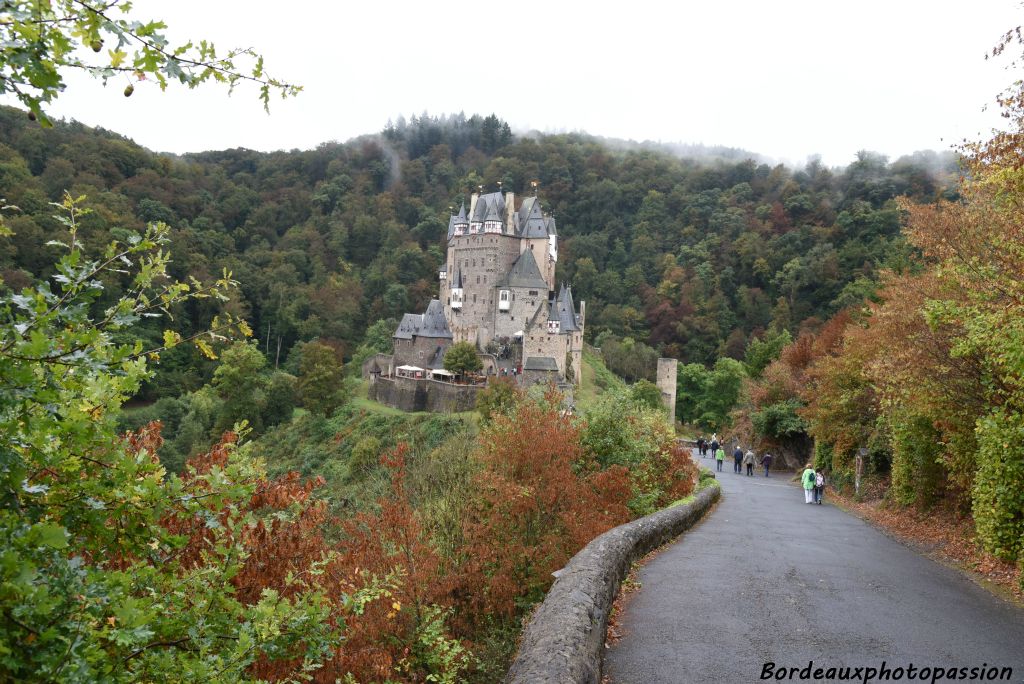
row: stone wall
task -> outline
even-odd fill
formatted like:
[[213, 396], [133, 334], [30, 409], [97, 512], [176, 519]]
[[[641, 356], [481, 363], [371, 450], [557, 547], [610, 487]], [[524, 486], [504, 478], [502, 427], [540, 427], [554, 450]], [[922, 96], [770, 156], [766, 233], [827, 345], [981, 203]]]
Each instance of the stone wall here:
[[393, 355], [378, 353], [363, 362], [361, 369], [361, 376], [364, 380], [370, 377], [370, 371], [375, 361], [383, 375], [391, 374], [394, 365], [394, 359]]
[[670, 424], [675, 425], [675, 417], [677, 390], [677, 375], [678, 359], [659, 358], [657, 364], [657, 385], [662, 394], [662, 398], [668, 412]]
[[[674, 538], [695, 524], [720, 496], [719, 487], [708, 487], [699, 493], [691, 503], [669, 508], [613, 529], [599, 536], [573, 557], [565, 567], [556, 573], [557, 578], [523, 634], [519, 651], [505, 680], [506, 684], [599, 684], [608, 618], [615, 596], [633, 561]], [[705, 635], [691, 635], [701, 639]]]
[[439, 413], [445, 413], [469, 411], [475, 408], [477, 394], [481, 386], [455, 385], [434, 380], [424, 379], [419, 380], [408, 378], [386, 378], [382, 377], [368, 386], [368, 398], [378, 402], [408, 412], [425, 411]]
[[[506, 312], [499, 311], [495, 314], [494, 323], [495, 337], [512, 337], [517, 332], [526, 330], [529, 322], [535, 315], [539, 308], [547, 307], [548, 291], [540, 288], [509, 288], [511, 294], [510, 309]], [[546, 321], [546, 317], [542, 317], [541, 326]]]

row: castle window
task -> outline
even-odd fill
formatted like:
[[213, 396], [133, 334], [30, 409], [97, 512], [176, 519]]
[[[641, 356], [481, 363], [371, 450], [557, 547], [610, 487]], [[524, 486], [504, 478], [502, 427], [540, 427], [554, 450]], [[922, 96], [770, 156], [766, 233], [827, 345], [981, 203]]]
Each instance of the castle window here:
[[480, 284], [481, 280], [480, 279], [480, 275], [476, 276], [476, 283], [479, 284]]
[[536, 296], [538, 293], [538, 291], [534, 290], [530, 290], [528, 294], [532, 296]]

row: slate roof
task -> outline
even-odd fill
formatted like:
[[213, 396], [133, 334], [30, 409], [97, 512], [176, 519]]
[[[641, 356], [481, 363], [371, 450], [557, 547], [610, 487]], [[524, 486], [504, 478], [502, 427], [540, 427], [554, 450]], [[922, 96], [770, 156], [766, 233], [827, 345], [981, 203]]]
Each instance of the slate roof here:
[[450, 216], [450, 219], [448, 229], [448, 239], [450, 240], [454, 235], [454, 229], [457, 224], [468, 224], [468, 220], [466, 216], [464, 201], [461, 206], [459, 214]]
[[525, 250], [520, 256], [506, 275], [496, 286], [501, 287], [511, 287], [534, 288], [547, 291], [548, 285], [544, 279], [534, 256], [532, 250]]
[[560, 329], [562, 332], [573, 331], [579, 331], [580, 329], [577, 323], [574, 304], [570, 287], [563, 286], [563, 295], [559, 297], [559, 311]]
[[577, 321], [571, 289], [563, 283], [556, 298], [550, 302], [548, 320], [557, 320], [559, 323], [559, 335], [581, 330]]
[[534, 198], [528, 198], [523, 204], [520, 209], [520, 220], [519, 233], [522, 238], [545, 238], [548, 236], [547, 227], [547, 221], [543, 215], [540, 207], [540, 203]]
[[557, 363], [553, 357], [527, 357], [522, 368], [525, 370], [540, 371], [550, 371], [557, 372], [558, 368]]
[[486, 221], [488, 213], [492, 210], [496, 212], [499, 221], [504, 215], [506, 206], [504, 196], [501, 192], [496, 192], [492, 193], [479, 195], [472, 217], [474, 221]]
[[416, 336], [428, 338], [452, 339], [453, 337], [444, 315], [443, 307], [438, 299], [433, 299], [428, 306], [426, 312], [421, 315], [407, 313], [403, 317], [393, 337], [400, 339], [411, 339]]

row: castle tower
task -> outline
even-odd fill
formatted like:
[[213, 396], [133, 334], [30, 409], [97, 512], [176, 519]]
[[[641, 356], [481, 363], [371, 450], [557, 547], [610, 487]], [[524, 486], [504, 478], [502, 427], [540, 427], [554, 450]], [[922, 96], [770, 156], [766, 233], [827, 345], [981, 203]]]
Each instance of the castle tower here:
[[657, 365], [657, 385], [661, 392], [663, 401], [668, 411], [668, 416], [670, 424], [674, 426], [675, 422], [676, 399], [677, 393], [677, 375], [678, 359], [659, 358]]

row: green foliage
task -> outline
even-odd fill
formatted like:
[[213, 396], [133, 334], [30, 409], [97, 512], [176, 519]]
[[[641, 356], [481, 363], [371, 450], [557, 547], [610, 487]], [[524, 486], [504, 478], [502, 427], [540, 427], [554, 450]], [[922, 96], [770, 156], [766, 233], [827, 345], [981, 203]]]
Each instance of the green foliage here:
[[665, 412], [661, 408], [659, 391], [658, 408], [654, 409], [636, 402], [625, 392], [605, 392], [581, 414], [584, 422], [579, 441], [588, 455], [593, 457], [602, 471], [614, 466], [624, 466], [630, 472], [633, 494], [628, 506], [635, 515], [644, 515], [654, 512], [666, 494], [658, 470], [667, 466], [659, 458], [671, 450], [675, 437], [666, 420]]
[[1017, 411], [1002, 408], [979, 420], [978, 428], [979, 464], [973, 491], [973, 514], [979, 538], [988, 550], [1001, 558], [1015, 560], [1024, 556], [1024, 489], [1021, 485], [1024, 481], [1024, 415]]
[[[262, 57], [249, 48], [235, 49], [219, 55], [213, 43], [204, 40], [176, 45], [169, 42], [163, 31], [168, 27], [161, 21], [138, 22], [125, 16], [133, 8], [130, 1], [97, 2], [93, 0], [15, 0], [4, 5], [4, 21], [0, 23], [0, 37], [5, 46], [0, 61], [0, 93], [13, 93], [43, 124], [49, 124], [42, 107], [55, 99], [65, 87], [62, 75], [75, 68], [106, 81], [123, 73], [141, 81], [150, 76], [163, 90], [171, 80], [194, 88], [207, 81], [225, 84], [231, 89], [241, 82], [252, 82], [260, 86], [260, 98], [268, 108], [271, 89], [285, 97], [297, 94], [302, 88], [281, 82], [265, 73]], [[135, 85], [130, 84], [123, 93], [126, 97], [132, 94]]]
[[659, 355], [656, 350], [645, 344], [628, 337], [621, 340], [611, 334], [603, 334], [597, 341], [601, 349], [602, 356], [608, 369], [630, 382], [635, 382], [640, 379], [653, 380], [656, 372], [657, 362]]
[[807, 423], [798, 413], [799, 409], [803, 408], [803, 404], [797, 400], [791, 399], [783, 402], [768, 405], [750, 414], [751, 421], [757, 433], [778, 440], [790, 438], [804, 434], [807, 428]]
[[784, 329], [780, 331], [773, 328], [760, 338], [752, 339], [747, 346], [744, 363], [748, 376], [753, 379], [759, 378], [764, 370], [770, 363], [778, 358], [783, 348], [793, 342], [792, 337], [788, 331]]
[[892, 445], [891, 483], [890, 492], [901, 505], [916, 505], [922, 508], [931, 507], [941, 494], [943, 486], [943, 471], [941, 464], [942, 447], [940, 443], [941, 435], [935, 428], [931, 420], [921, 416], [898, 416], [891, 421]]
[[486, 388], [477, 393], [476, 410], [485, 424], [496, 415], [507, 415], [512, 412], [517, 402], [521, 400], [522, 396], [515, 383], [511, 378], [498, 377], [490, 380]]
[[343, 388], [344, 377], [342, 364], [338, 360], [334, 349], [326, 345], [310, 341], [302, 346], [298, 383], [298, 388], [303, 406], [315, 414], [323, 416], [330, 416], [344, 401]]
[[[0, 435], [0, 613], [0, 679], [7, 681], [245, 681], [255, 659], [299, 656], [302, 668], [315, 667], [339, 641], [323, 594], [299, 585], [286, 596], [268, 588], [253, 602], [238, 599], [232, 580], [244, 563], [248, 552], [234, 530], [257, 524], [259, 516], [242, 510], [263, 474], [258, 465], [230, 444], [223, 446], [224, 460], [184, 480], [167, 474], [154, 455], [160, 436], [149, 430], [121, 439], [116, 433], [118, 410], [148, 375], [147, 360], [157, 357], [130, 333], [142, 317], [224, 290], [228, 285], [186, 287], [167, 277], [167, 227], [154, 224], [141, 234], [125, 231], [124, 242], [110, 243], [98, 258], [88, 255], [79, 237], [79, 204], [68, 197], [58, 218], [67, 230], [53, 282], [38, 283], [15, 293], [5, 289], [0, 305]], [[170, 518], [204, 521], [209, 556], [190, 561], [180, 555], [190, 539], [168, 528]], [[121, 293], [97, 312], [90, 306], [101, 299], [106, 283], [119, 283]], [[181, 336], [169, 331], [164, 337], [165, 348], [181, 342]]]
[[661, 391], [655, 384], [645, 379], [641, 379], [635, 383], [630, 388], [630, 397], [636, 404], [655, 411], [662, 409], [663, 404], [662, 400]]
[[482, 363], [477, 355], [476, 348], [471, 342], [457, 342], [449, 347], [444, 356], [444, 368], [447, 370], [457, 374], [461, 374], [479, 371], [482, 367]]
[[746, 370], [741, 362], [728, 358], [721, 358], [716, 363], [713, 369], [709, 371], [699, 364], [687, 364], [679, 366], [677, 372], [677, 419], [683, 422], [690, 422], [711, 430], [719, 430], [727, 426], [730, 421], [729, 415], [739, 400], [743, 381], [746, 376]]
[[390, 354], [393, 350], [393, 341], [392, 336], [398, 325], [398, 321], [394, 319], [383, 319], [375, 322], [367, 328], [362, 343], [353, 355], [351, 360], [347, 365], [348, 374], [358, 376], [361, 372], [363, 363], [377, 353]]

